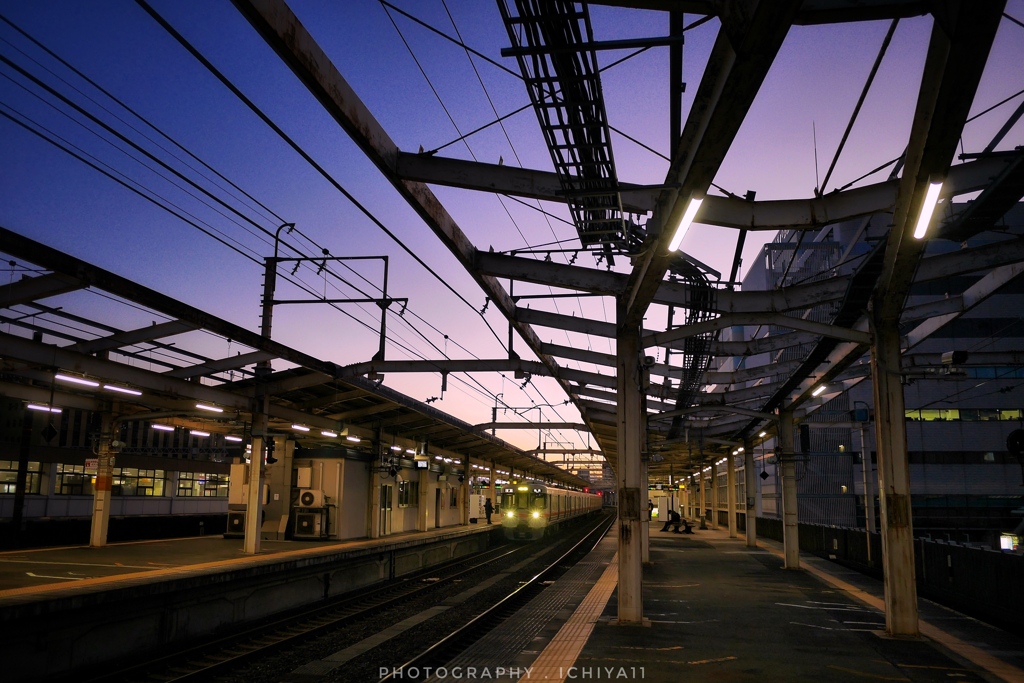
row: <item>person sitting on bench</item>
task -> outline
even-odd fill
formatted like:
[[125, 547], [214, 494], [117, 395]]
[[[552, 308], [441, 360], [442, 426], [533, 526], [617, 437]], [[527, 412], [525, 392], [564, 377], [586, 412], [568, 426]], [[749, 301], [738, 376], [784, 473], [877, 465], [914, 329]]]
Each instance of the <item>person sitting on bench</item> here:
[[668, 518], [661, 530], [663, 532], [669, 531], [669, 526], [674, 526], [677, 532], [681, 521], [679, 513], [674, 510], [670, 509], [668, 514]]
[[680, 521], [683, 526], [685, 530], [679, 531], [680, 524], [676, 522], [674, 533], [678, 533], [693, 534], [693, 527], [685, 519]]

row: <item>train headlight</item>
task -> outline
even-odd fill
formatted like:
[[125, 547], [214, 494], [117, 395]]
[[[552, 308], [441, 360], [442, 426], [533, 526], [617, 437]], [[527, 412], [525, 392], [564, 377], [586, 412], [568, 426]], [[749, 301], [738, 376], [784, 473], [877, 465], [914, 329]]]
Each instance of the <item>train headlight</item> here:
[[532, 517], [536, 519], [540, 517], [540, 515], [539, 511], [533, 511], [532, 513]]
[[513, 518], [515, 517], [515, 513], [512, 511], [508, 511], [505, 515], [509, 518]]

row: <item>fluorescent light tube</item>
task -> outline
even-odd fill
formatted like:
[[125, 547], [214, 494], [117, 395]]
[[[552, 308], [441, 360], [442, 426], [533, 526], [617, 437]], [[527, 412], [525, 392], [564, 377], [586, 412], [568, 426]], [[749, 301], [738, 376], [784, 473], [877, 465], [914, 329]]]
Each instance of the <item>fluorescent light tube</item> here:
[[99, 382], [85, 379], [80, 377], [70, 376], [62, 374], [56, 374], [54, 379], [66, 382], [79, 384], [92, 387], [98, 387], [100, 386]]
[[677, 251], [679, 248], [702, 203], [702, 198], [691, 197], [683, 216], [668, 246], [668, 251]]
[[136, 390], [118, 386], [106, 384], [102, 386], [106, 390], [108, 390], [135, 396], [141, 396], [143, 392]]
[[916, 226], [913, 235], [915, 239], [922, 239], [925, 235], [927, 231], [942, 188], [943, 183], [941, 181], [930, 183], [924, 199]]

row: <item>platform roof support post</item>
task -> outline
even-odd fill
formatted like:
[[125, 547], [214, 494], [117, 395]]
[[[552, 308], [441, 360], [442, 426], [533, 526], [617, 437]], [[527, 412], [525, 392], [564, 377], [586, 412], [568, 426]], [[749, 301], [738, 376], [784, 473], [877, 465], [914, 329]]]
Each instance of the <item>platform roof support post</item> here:
[[875, 431], [879, 488], [886, 625], [887, 635], [894, 636], [915, 637], [919, 635], [908, 457], [906, 435], [904, 394], [901, 379], [901, 358], [898, 319], [882, 318], [877, 307], [873, 307], [872, 316], [874, 339], [871, 351], [871, 363], [875, 408]]
[[248, 471], [248, 486], [246, 500], [246, 511], [243, 550], [245, 554], [259, 554], [261, 545], [260, 530], [262, 518], [262, 494], [264, 474], [263, 469], [263, 455], [265, 448], [265, 442], [268, 437], [260, 435], [254, 435], [252, 439], [252, 446]]
[[756, 512], [756, 490], [757, 486], [752, 442], [748, 439], [744, 439], [744, 469], [745, 491], [745, 529], [746, 547], [756, 547], [756, 527], [757, 523]]
[[719, 497], [718, 474], [718, 466], [717, 461], [713, 461], [711, 465], [710, 478], [711, 496], [711, 528], [716, 531], [719, 527], [719, 510], [720, 502]]
[[736, 484], [735, 455], [729, 454], [727, 461], [727, 492], [728, 524], [729, 538], [737, 538], [736, 501]]
[[432, 495], [431, 476], [429, 468], [418, 469], [418, 484], [417, 488], [418, 492], [417, 531], [424, 532], [430, 528], [430, 514], [433, 509], [433, 504], [434, 496]]
[[698, 474], [700, 490], [699, 503], [699, 529], [707, 529], [706, 521], [707, 513], [707, 492], [708, 486], [703, 469], [701, 469]]
[[794, 439], [793, 411], [789, 410], [779, 410], [779, 440], [781, 452], [779, 456], [782, 475], [782, 494], [784, 565], [786, 569], [799, 569], [799, 553], [798, 508], [795, 472], [796, 458]]
[[496, 488], [495, 481], [496, 477], [495, 472], [495, 464], [493, 460], [489, 464], [490, 469], [489, 472], [489, 478], [488, 495], [492, 504], [496, 509], [498, 506], [498, 501], [496, 495]]
[[463, 475], [459, 484], [459, 493], [458, 495], [460, 507], [460, 524], [464, 526], [469, 524], [470, 513], [469, 506], [470, 489], [469, 464], [468, 456], [463, 459]]
[[651, 563], [650, 554], [650, 535], [651, 515], [650, 496], [648, 486], [648, 464], [645, 458], [641, 462], [641, 480], [642, 484], [641, 488], [642, 498], [642, 518], [640, 526], [641, 531], [642, 563], [646, 565]]
[[112, 488], [113, 456], [111, 449], [112, 431], [114, 422], [112, 412], [106, 409], [101, 415], [101, 427], [97, 451], [98, 461], [91, 522], [90, 547], [101, 547], [107, 545]]
[[371, 471], [370, 482], [370, 489], [368, 498], [367, 521], [367, 537], [371, 539], [379, 538], [382, 534], [381, 525], [381, 507], [382, 503], [381, 494], [381, 487], [382, 483], [379, 468], [373, 467]]
[[643, 620], [642, 569], [642, 518], [646, 513], [642, 488], [646, 488], [646, 482], [642, 480], [641, 443], [645, 425], [642, 413], [642, 397], [640, 383], [640, 326], [624, 326], [625, 310], [621, 300], [618, 305], [618, 326], [616, 344], [617, 368], [617, 430], [618, 458], [617, 477], [619, 509], [618, 560], [619, 565], [618, 604], [618, 623], [623, 624], [641, 624]]

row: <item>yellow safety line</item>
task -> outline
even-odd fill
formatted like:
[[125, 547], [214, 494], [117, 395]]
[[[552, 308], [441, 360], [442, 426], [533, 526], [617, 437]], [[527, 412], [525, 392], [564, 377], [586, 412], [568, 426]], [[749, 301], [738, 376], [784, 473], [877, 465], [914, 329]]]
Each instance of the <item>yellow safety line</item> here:
[[[920, 633], [937, 642], [992, 674], [1010, 683], [1019, 683], [1024, 680], [1024, 671], [1017, 667], [996, 657], [981, 649], [969, 644], [919, 618], [919, 629]], [[884, 601], [816, 567], [806, 564], [799, 565], [816, 577], [844, 591], [864, 603], [885, 613]], [[775, 548], [765, 545], [766, 550], [784, 559], [784, 554]]]
[[533, 663], [530, 677], [555, 683], [563, 683], [569, 675], [575, 662], [590, 636], [594, 627], [617, 584], [618, 562], [616, 553], [599, 579], [570, 618]]

